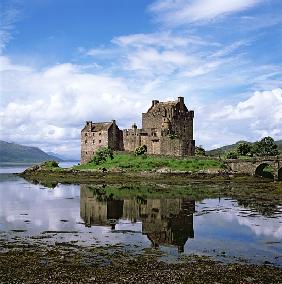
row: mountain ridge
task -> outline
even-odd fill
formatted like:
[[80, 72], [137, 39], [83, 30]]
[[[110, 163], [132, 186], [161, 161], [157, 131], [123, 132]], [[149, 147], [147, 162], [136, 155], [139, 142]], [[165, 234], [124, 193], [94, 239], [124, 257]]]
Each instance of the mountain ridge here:
[[56, 156], [50, 155], [49, 155], [38, 147], [27, 146], [15, 143], [3, 141], [4, 140], [0, 140], [0, 162], [9, 163], [21, 163], [26, 162], [24, 163], [43, 162], [49, 160], [54, 160], [59, 162], [63, 160]]

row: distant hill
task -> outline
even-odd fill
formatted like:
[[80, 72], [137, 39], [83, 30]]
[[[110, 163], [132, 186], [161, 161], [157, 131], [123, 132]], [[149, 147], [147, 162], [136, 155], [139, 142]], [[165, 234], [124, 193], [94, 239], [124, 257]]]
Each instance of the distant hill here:
[[282, 155], [282, 140], [278, 140], [274, 142], [278, 145], [278, 149]]
[[65, 161], [69, 159], [64, 156], [53, 152], [47, 152], [45, 153], [51, 156], [53, 156]]
[[49, 155], [57, 157], [62, 160], [66, 162], [73, 161], [71, 162], [76, 161], [78, 162], [80, 159], [80, 157], [76, 158], [78, 157], [67, 156], [60, 154], [52, 152], [45, 152]]
[[36, 147], [31, 147], [18, 144], [14, 143], [5, 142], [0, 140], [0, 162], [19, 163], [26, 163], [41, 162], [45, 161], [50, 160], [62, 161], [63, 160], [53, 155], [49, 155], [40, 149]]
[[[239, 141], [234, 144], [223, 146], [212, 150], [206, 151], [206, 154], [209, 155], [214, 156], [218, 156], [220, 152], [221, 155], [222, 154], [226, 152], [228, 152], [234, 149], [236, 149], [238, 144], [247, 141]], [[281, 154], [282, 154], [282, 140], [278, 140], [274, 142], [276, 143]]]

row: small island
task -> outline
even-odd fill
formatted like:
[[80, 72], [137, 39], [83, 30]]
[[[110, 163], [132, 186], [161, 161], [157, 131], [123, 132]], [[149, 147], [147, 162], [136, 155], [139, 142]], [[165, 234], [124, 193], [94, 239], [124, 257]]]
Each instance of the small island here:
[[134, 122], [132, 129], [120, 130], [115, 121], [94, 123], [88, 120], [81, 132], [81, 164], [68, 169], [61, 169], [56, 162], [49, 162], [30, 168], [20, 175], [26, 178], [45, 182], [91, 182], [95, 181], [109, 183], [125, 181], [157, 181], [161, 180], [165, 183], [183, 183], [190, 179], [201, 180], [226, 180], [235, 179], [240, 181], [253, 180], [253, 175], [278, 180], [282, 179], [281, 159], [277, 146], [271, 137], [266, 137], [253, 144], [242, 142], [223, 156], [209, 156], [201, 146], [196, 147], [193, 132], [193, 124], [194, 112], [186, 107], [183, 97], [178, 97], [177, 101], [160, 102], [154, 99], [147, 113], [142, 113], [142, 128], [138, 129]]

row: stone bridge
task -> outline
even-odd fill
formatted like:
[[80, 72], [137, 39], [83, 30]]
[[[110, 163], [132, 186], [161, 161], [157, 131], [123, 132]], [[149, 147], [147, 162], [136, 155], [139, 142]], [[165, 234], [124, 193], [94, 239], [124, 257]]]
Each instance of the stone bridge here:
[[[272, 157], [257, 157], [246, 159], [230, 159], [226, 161], [226, 163], [233, 172], [234, 172], [251, 175], [261, 176], [274, 178], [276, 180], [282, 180], [282, 156], [276, 156]], [[273, 170], [272, 172], [273, 174], [269, 172], [264, 172], [264, 170], [267, 166], [271, 166]]]

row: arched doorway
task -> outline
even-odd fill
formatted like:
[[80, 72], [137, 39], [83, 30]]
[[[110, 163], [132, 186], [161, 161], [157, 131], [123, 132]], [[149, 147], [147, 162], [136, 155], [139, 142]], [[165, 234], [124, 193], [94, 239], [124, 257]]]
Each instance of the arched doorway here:
[[261, 177], [270, 179], [274, 179], [274, 171], [272, 166], [267, 163], [263, 163], [261, 164], [257, 167], [255, 171], [255, 175]]
[[278, 171], [278, 180], [281, 181], [282, 181], [282, 166]]

